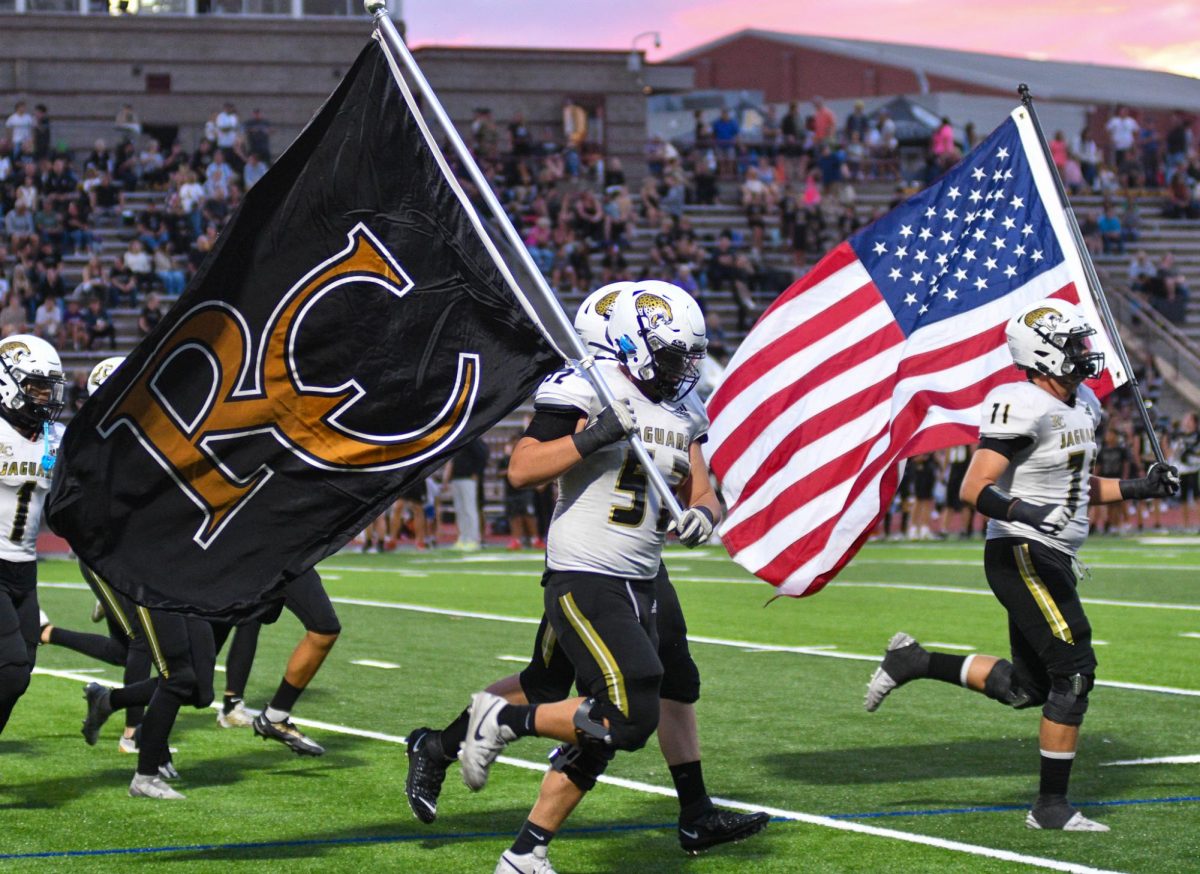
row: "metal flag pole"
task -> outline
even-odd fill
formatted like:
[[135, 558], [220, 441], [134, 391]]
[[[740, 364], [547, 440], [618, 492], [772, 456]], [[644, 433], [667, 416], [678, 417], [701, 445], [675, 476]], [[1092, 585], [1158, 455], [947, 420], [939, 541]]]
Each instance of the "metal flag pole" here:
[[[550, 324], [544, 326], [551, 341], [576, 361], [604, 404], [613, 405], [617, 400], [603, 377], [596, 369], [594, 357], [589, 353], [496, 197], [489, 183], [406, 46], [389, 14], [384, 0], [364, 0], [365, 9], [372, 17], [385, 46], [402, 64], [444, 132], [466, 172], [486, 204], [498, 228], [510, 245], [533, 282], [532, 294], [536, 294], [542, 304], [539, 312], [549, 316]], [[678, 522], [683, 512], [672, 490], [636, 431], [628, 438], [634, 454], [671, 517]], [[522, 295], [522, 290], [479, 224], [473, 205], [461, 192], [457, 192], [464, 208], [472, 216], [484, 242], [514, 291]], [[407, 84], [398, 76], [398, 86], [407, 91]], [[436, 150], [438, 146], [431, 139], [430, 146]]]
[[1157, 463], [1165, 463], [1165, 458], [1139, 384], [1129, 360], [1090, 254], [1083, 239], [1076, 216], [1055, 164], [1035, 109], [1028, 84], [1021, 83], [1017, 89], [1023, 105], [1029, 113], [1032, 124], [1055, 185], [1060, 204], [1067, 218], [1067, 223], [1083, 265], [1085, 276], [1115, 351], [1134, 394], [1137, 407]]

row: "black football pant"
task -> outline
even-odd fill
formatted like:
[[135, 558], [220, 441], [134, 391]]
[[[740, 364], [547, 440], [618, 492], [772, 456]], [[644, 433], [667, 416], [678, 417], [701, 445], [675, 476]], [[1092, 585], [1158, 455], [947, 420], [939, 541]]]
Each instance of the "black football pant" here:
[[39, 633], [39, 610], [36, 588], [37, 561], [15, 562], [0, 560], [0, 733], [2, 733], [16, 703], [27, 689], [36, 658]]

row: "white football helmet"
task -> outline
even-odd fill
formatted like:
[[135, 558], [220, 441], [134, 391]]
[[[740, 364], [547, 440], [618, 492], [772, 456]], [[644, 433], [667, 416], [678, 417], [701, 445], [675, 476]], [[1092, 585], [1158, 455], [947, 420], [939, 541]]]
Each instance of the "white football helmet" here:
[[679, 401], [694, 388], [699, 378], [699, 362], [705, 357], [707, 341], [704, 316], [695, 300], [685, 290], [667, 282], [649, 280], [635, 283], [620, 293], [613, 304], [607, 330], [609, 345], [628, 368], [632, 376], [661, 401]]
[[56, 420], [64, 405], [65, 380], [59, 354], [48, 342], [36, 336], [25, 334], [14, 334], [0, 341], [0, 414], [17, 426], [32, 429], [41, 428], [42, 424]]
[[103, 360], [96, 365], [90, 373], [87, 382], [88, 395], [92, 397], [112, 372], [126, 360], [124, 356], [114, 356]]
[[613, 351], [608, 344], [607, 327], [613, 304], [621, 291], [633, 287], [635, 283], [627, 281], [620, 281], [603, 286], [589, 294], [580, 307], [574, 319], [574, 327], [582, 339], [589, 352], [599, 351], [608, 352]]
[[1104, 353], [1091, 350], [1088, 338], [1096, 333], [1075, 306], [1068, 302], [1055, 299], [1046, 299], [1025, 307], [1009, 321], [1006, 330], [1008, 345], [1015, 364], [1029, 371], [1074, 382], [1099, 376], [1104, 370]]

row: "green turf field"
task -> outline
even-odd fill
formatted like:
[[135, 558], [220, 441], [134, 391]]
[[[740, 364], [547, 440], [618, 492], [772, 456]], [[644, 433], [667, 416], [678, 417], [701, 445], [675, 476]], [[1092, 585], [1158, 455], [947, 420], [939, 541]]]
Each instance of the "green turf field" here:
[[[1200, 869], [1200, 545], [1169, 537], [1161, 541], [1095, 540], [1084, 551], [1093, 573], [1082, 585], [1098, 646], [1102, 683], [1093, 693], [1071, 789], [1087, 815], [1111, 825], [1109, 834], [1044, 833], [1024, 829], [1024, 808], [1036, 790], [1038, 712], [1015, 712], [949, 685], [927, 682], [904, 687], [874, 715], [861, 710], [865, 682], [890, 635], [901, 628], [928, 642], [999, 653], [1006, 649], [1004, 614], [987, 591], [975, 544], [869, 545], [839, 579], [814, 598], [765, 605], [772, 591], [733, 565], [719, 548], [668, 552], [705, 684], [699, 711], [708, 788], [731, 802], [770, 808], [778, 817], [761, 837], [690, 860], [677, 847], [669, 774], [655, 746], [618, 758], [608, 774], [621, 780], [598, 787], [550, 849], [559, 872], [913, 872], [1030, 870], [1180, 872]], [[5, 871], [99, 871], [156, 866], [165, 871], [217, 870], [229, 865], [291, 871], [489, 872], [528, 811], [550, 743], [528, 738], [509, 748], [515, 762], [496, 764], [486, 791], [470, 794], [452, 771], [434, 825], [419, 825], [403, 800], [405, 731], [424, 724], [441, 726], [464, 706], [472, 692], [521, 666], [540, 616], [540, 554], [489, 551], [479, 554], [340, 555], [322, 565], [345, 632], [295, 715], [329, 751], [321, 759], [301, 759], [245, 729], [218, 730], [212, 712], [183, 712], [174, 739], [186, 802], [156, 802], [126, 797], [134, 757], [118, 754], [119, 716], [107, 724], [98, 747], [87, 748], [80, 735], [82, 681], [119, 678], [119, 672], [54, 646], [39, 650], [39, 672], [0, 741], [1, 856]], [[72, 563], [50, 560], [41, 567], [42, 603], [57, 625], [85, 630], [92, 601]], [[247, 703], [260, 708], [275, 686], [301, 627], [287, 615], [262, 636]], [[1180, 763], [1109, 764], [1165, 757], [1191, 757]], [[399, 670], [353, 664], [361, 659], [395, 663]]]

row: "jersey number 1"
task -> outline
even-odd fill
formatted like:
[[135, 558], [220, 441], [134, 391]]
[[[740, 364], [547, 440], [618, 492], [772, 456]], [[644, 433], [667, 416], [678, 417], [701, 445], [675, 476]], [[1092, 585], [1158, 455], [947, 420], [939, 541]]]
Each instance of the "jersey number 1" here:
[[10, 537], [11, 542], [19, 543], [23, 540], [27, 524], [29, 508], [36, 486], [35, 481], [27, 481], [18, 488], [16, 496], [17, 500]]

